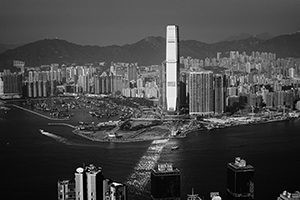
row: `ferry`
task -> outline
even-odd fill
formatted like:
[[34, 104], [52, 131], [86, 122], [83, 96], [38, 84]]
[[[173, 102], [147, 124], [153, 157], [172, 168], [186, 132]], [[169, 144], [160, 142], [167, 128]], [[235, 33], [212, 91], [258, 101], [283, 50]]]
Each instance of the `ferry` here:
[[45, 131], [41, 129], [40, 130], [39, 129], [40, 133], [46, 135], [50, 134], [50, 133]]
[[39, 130], [41, 134], [43, 134], [48, 133], [41, 129]]

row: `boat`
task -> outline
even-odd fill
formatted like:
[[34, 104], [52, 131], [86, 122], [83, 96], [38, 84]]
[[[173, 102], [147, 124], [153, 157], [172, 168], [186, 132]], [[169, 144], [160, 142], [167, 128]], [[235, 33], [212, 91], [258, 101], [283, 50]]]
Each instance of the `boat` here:
[[180, 148], [178, 146], [174, 146], [170, 149], [172, 150], [176, 150]]
[[45, 131], [41, 129], [40, 130], [39, 129], [40, 133], [46, 135], [51, 133]]
[[68, 140], [64, 138], [56, 135], [49, 132], [44, 131], [43, 129], [39, 129], [40, 133], [44, 135], [52, 138], [60, 142], [66, 143], [67, 141]]

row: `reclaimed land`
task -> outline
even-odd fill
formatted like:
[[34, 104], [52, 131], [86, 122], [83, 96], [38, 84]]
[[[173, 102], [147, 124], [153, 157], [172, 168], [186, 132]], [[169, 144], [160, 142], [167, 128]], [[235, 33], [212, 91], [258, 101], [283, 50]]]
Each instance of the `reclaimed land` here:
[[80, 126], [75, 126], [71, 124], [63, 122], [61, 123], [57, 121], [61, 121], [68, 121], [71, 119], [67, 118], [58, 118], [52, 117], [47, 115], [41, 111], [37, 110], [31, 110], [27, 108], [13, 104], [5, 104], [8, 106], [12, 106], [19, 109], [26, 111], [44, 118], [52, 121], [56, 121], [56, 122], [51, 123], [50, 121], [48, 124], [50, 126], [65, 126], [69, 127], [73, 129], [73, 133], [82, 137], [83, 137], [92, 141], [103, 142], [134, 142], [152, 140], [167, 138], [170, 132], [168, 127], [163, 125], [145, 128], [135, 131], [122, 131], [120, 130], [116, 131], [116, 135], [120, 136], [115, 138], [111, 138], [108, 136], [109, 132], [110, 131], [89, 131], [79, 130], [78, 127]]
[[[68, 118], [57, 118], [45, 115], [42, 111], [37, 110], [37, 111], [32, 110], [13, 104], [5, 104], [8, 106], [12, 106], [23, 110], [47, 119], [49, 120], [56, 121], [55, 123], [48, 123], [49, 126], [65, 126], [69, 127], [73, 129], [73, 133], [80, 136], [92, 141], [103, 142], [136, 142], [141, 141], [163, 139], [172, 137], [173, 138], [184, 138], [189, 133], [204, 129], [193, 128], [183, 131], [179, 135], [175, 136], [170, 136], [170, 124], [163, 124], [145, 128], [138, 130], [134, 131], [130, 131], [118, 130], [113, 133], [116, 137], [108, 137], [113, 134], [111, 134], [111, 130], [92, 131], [80, 130], [79, 126], [75, 126], [68, 123], [58, 123], [58, 121], [64, 121], [71, 120]], [[272, 119], [265, 121], [258, 121], [254, 123], [243, 123], [233, 124], [227, 127], [239, 126], [244, 125], [252, 125], [265, 123], [269, 123], [283, 121], [288, 119], [280, 118], [278, 119]]]

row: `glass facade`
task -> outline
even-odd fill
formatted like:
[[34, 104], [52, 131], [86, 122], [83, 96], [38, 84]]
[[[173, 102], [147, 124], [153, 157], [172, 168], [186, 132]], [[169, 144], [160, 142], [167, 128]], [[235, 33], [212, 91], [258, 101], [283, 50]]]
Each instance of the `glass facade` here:
[[153, 170], [151, 174], [151, 195], [152, 199], [169, 199], [169, 200], [173, 199], [175, 200], [180, 199], [180, 172], [181, 171], [177, 170], [162, 172]]

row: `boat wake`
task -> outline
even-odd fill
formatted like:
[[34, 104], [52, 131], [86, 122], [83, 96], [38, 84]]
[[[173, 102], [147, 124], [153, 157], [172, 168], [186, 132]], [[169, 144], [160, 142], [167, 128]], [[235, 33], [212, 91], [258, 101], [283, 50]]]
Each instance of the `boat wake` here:
[[146, 186], [150, 179], [151, 174], [151, 170], [152, 170], [159, 159], [162, 151], [165, 146], [169, 140], [170, 139], [164, 139], [160, 140], [154, 140], [143, 156], [141, 158], [137, 165], [135, 166], [134, 171], [128, 179], [127, 184], [130, 188], [135, 190], [135, 192], [141, 192], [146, 191]]
[[60, 136], [58, 136], [52, 133], [44, 131], [45, 130], [40, 129], [40, 133], [53, 139], [61, 143], [63, 143], [69, 145], [71, 144], [67, 139]]

